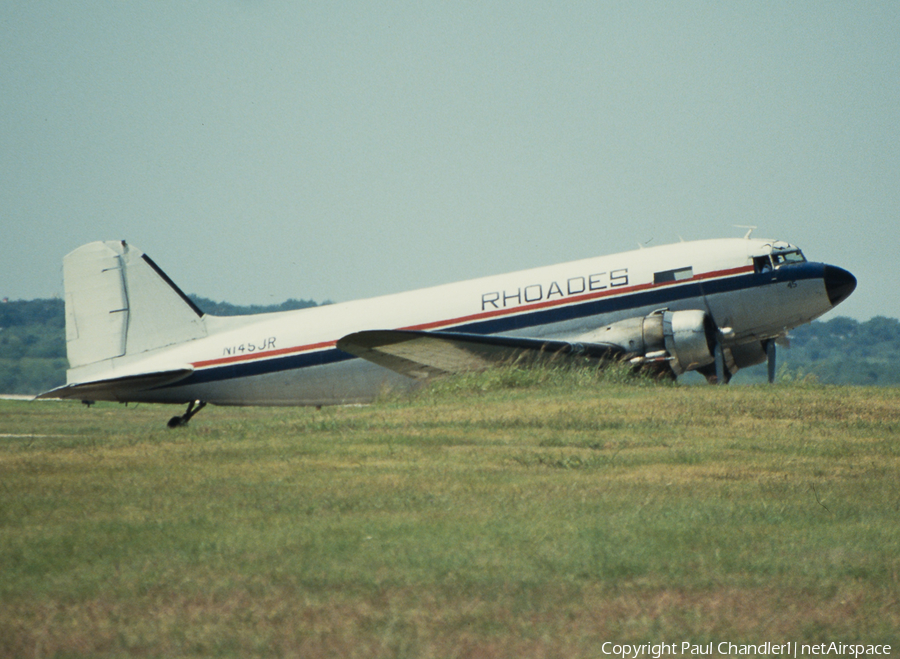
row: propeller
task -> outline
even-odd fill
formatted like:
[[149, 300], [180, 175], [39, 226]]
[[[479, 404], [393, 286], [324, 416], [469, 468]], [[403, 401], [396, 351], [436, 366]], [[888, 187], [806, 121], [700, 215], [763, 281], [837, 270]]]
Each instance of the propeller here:
[[721, 385], [728, 384], [731, 378], [731, 373], [726, 366], [723, 344], [723, 339], [733, 336], [733, 329], [729, 326], [719, 328], [716, 332], [714, 351], [716, 380], [716, 383]]
[[725, 363], [722, 345], [721, 341], [717, 339], [714, 350], [716, 378], [716, 384], [726, 384], [725, 373]]
[[767, 371], [768, 369], [768, 382], [771, 384], [775, 382], [776, 370], [776, 340], [770, 339], [766, 341]]

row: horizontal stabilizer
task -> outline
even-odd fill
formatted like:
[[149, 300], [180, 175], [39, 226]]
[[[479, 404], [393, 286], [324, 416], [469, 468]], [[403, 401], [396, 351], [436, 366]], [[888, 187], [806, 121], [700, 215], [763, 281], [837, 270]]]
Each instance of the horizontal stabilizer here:
[[607, 359], [620, 354], [621, 348], [608, 344], [580, 344], [561, 341], [458, 333], [403, 330], [377, 330], [354, 333], [346, 336], [337, 342], [337, 348], [409, 377], [419, 379], [451, 373], [483, 370], [489, 367], [522, 359], [534, 359], [559, 355], [580, 356], [597, 359]]
[[193, 373], [193, 369], [189, 367], [178, 369], [138, 374], [79, 383], [68, 384], [38, 395], [36, 399], [66, 399], [122, 401], [129, 399], [129, 395], [180, 381]]

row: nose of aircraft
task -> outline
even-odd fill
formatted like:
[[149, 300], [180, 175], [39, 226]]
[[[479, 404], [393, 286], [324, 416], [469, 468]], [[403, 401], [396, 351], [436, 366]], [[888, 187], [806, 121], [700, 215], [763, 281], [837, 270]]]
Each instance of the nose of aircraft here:
[[826, 265], [824, 271], [824, 281], [827, 293], [832, 306], [835, 306], [847, 298], [855, 289], [857, 285], [857, 279], [849, 272], [836, 266]]

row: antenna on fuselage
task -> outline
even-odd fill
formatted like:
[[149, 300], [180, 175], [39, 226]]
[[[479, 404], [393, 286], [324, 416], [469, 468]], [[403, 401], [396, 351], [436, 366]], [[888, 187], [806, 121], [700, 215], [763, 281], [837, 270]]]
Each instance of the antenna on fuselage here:
[[749, 240], [753, 231], [758, 228], [757, 226], [747, 225], [732, 225], [737, 228], [748, 229], [747, 233], [745, 234], [744, 239]]

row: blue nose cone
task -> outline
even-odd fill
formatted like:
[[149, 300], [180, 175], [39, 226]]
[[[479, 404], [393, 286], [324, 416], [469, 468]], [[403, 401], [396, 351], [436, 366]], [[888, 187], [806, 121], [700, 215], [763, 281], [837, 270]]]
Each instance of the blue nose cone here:
[[855, 289], [857, 285], [857, 280], [851, 273], [841, 268], [834, 266], [826, 265], [824, 271], [824, 281], [827, 293], [832, 306], [835, 306], [847, 298]]

